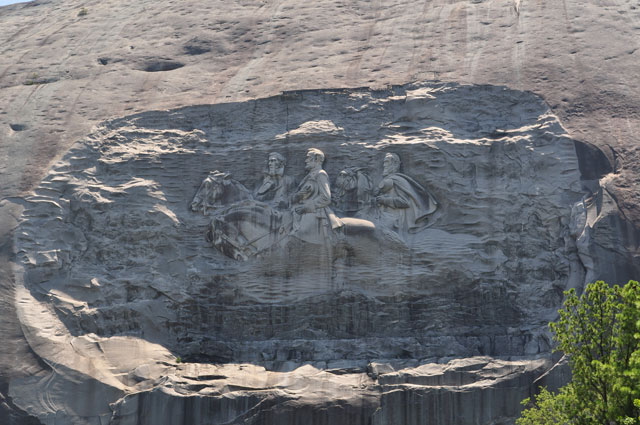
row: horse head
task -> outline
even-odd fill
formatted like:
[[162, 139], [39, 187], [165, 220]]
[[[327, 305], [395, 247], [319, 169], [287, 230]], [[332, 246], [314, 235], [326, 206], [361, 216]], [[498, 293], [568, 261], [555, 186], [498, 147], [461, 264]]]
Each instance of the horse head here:
[[360, 167], [350, 167], [341, 171], [336, 179], [334, 194], [335, 192], [334, 202], [338, 208], [348, 214], [352, 214], [365, 207], [370, 203], [372, 187], [371, 181], [365, 169]]
[[195, 212], [199, 211], [206, 215], [208, 210], [240, 200], [245, 199], [249, 197], [249, 191], [240, 183], [233, 179], [230, 173], [222, 172], [214, 170], [203, 180], [190, 205], [191, 210]]
[[343, 170], [339, 173], [335, 183], [336, 191], [338, 195], [343, 195], [356, 189], [357, 187], [357, 171], [352, 167]]

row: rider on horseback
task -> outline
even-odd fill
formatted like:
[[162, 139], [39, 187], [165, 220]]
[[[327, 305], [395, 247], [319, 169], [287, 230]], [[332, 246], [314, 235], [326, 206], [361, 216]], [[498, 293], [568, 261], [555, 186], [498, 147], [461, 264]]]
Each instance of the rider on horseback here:
[[292, 199], [293, 209], [295, 213], [292, 235], [306, 242], [317, 244], [325, 244], [332, 238], [336, 229], [342, 227], [343, 223], [333, 212], [329, 207], [331, 203], [331, 194], [328, 175], [322, 168], [324, 160], [324, 153], [318, 149], [312, 148], [307, 151], [305, 163], [307, 174], [302, 181]]

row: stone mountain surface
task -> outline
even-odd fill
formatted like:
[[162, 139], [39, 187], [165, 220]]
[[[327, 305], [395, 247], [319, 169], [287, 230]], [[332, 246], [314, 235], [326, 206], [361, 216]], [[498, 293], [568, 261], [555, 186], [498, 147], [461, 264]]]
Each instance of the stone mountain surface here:
[[[639, 87], [637, 78], [640, 5], [633, 1], [514, 1], [340, 2], [49, 1], [0, 7], [0, 194], [1, 278], [0, 423], [186, 424], [197, 423], [392, 423], [485, 424], [512, 423], [522, 399], [541, 381], [555, 387], [567, 378], [556, 364], [544, 326], [560, 303], [562, 290], [600, 278], [619, 283], [638, 276], [637, 148]], [[291, 277], [274, 257], [237, 262], [223, 255], [206, 241], [208, 218], [188, 210], [189, 203], [208, 171], [227, 172], [251, 190], [260, 181], [269, 151], [286, 155], [287, 169], [298, 182], [304, 174], [304, 153], [309, 146], [323, 149], [332, 186], [339, 171], [349, 166], [366, 167], [377, 185], [385, 153], [398, 153], [405, 173], [431, 192], [439, 204], [430, 224], [400, 250], [381, 248], [369, 264], [345, 253], [318, 279], [304, 257]]]
[[[533, 94], [500, 87], [447, 84], [413, 84], [384, 90], [357, 89], [305, 91], [253, 101], [146, 112], [104, 123], [56, 162], [36, 189], [21, 201], [22, 215], [15, 232], [17, 311], [31, 349], [46, 364], [55, 365], [49, 379], [27, 377], [9, 384], [12, 401], [44, 422], [141, 423], [237, 423], [288, 422], [299, 414], [301, 423], [423, 423], [488, 423], [513, 418], [532, 383], [552, 366], [551, 345], [546, 324], [555, 317], [564, 289], [584, 287], [586, 277], [598, 273], [592, 234], [596, 222], [606, 219], [608, 197], [596, 181], [582, 177], [576, 146], [544, 102]], [[424, 228], [407, 233], [393, 227], [371, 239], [351, 238], [347, 226], [327, 258], [324, 245], [299, 241], [293, 232], [288, 243], [279, 240], [252, 258], [230, 258], [212, 245], [208, 230], [212, 217], [228, 217], [248, 200], [227, 201], [223, 192], [243, 183], [247, 187], [260, 187], [262, 165], [270, 152], [279, 152], [286, 161], [285, 174], [302, 181], [302, 159], [310, 145], [324, 150], [327, 171], [335, 192], [340, 170], [359, 166], [376, 183], [384, 179], [381, 161], [391, 151], [402, 160], [402, 171], [431, 193], [437, 208]], [[193, 208], [191, 200], [210, 170], [231, 170], [218, 181], [208, 216]], [[475, 397], [438, 401], [451, 391], [473, 392]], [[88, 399], [66, 400], [88, 381], [97, 388], [82, 391]], [[239, 222], [259, 222], [266, 210], [259, 211]], [[625, 262], [611, 253], [606, 260]], [[182, 367], [177, 358], [196, 365]], [[371, 218], [383, 230], [384, 222]]]

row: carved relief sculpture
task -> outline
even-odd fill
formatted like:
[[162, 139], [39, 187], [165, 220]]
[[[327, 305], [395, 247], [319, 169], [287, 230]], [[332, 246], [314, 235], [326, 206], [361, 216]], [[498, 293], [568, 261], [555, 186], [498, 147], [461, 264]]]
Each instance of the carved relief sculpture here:
[[348, 167], [340, 172], [337, 177], [335, 186], [336, 188], [333, 201], [336, 208], [345, 215], [355, 217], [365, 216], [371, 213], [372, 184], [370, 177], [364, 167]]
[[422, 186], [409, 176], [399, 173], [401, 163], [398, 155], [393, 153], [387, 153], [384, 158], [383, 167], [383, 178], [379, 185], [375, 200], [380, 209], [381, 220], [398, 232], [416, 233], [427, 226], [427, 217], [437, 209], [437, 202]]
[[267, 171], [261, 185], [256, 190], [254, 196], [256, 200], [266, 202], [278, 208], [283, 209], [288, 207], [288, 196], [295, 184], [293, 178], [284, 174], [284, 170], [286, 163], [285, 158], [279, 153], [274, 152], [269, 154]]
[[[397, 154], [386, 153], [383, 164], [383, 176], [373, 199], [371, 178], [363, 167], [350, 167], [341, 171], [336, 180], [336, 192], [333, 200], [328, 176], [323, 167], [325, 156], [321, 150], [312, 147], [306, 152], [305, 165], [306, 174], [292, 196], [293, 178], [285, 174], [285, 158], [279, 153], [270, 153], [264, 178], [253, 194], [227, 173], [212, 171], [204, 180], [190, 205], [190, 210], [213, 216], [206, 238], [221, 252], [234, 259], [247, 260], [271, 249], [278, 244], [286, 244], [290, 237], [309, 243], [329, 247], [339, 242], [353, 246], [356, 251], [364, 249], [372, 242], [379, 243], [382, 239], [402, 244], [405, 235], [419, 231], [427, 227], [427, 217], [437, 209], [437, 202], [422, 186], [409, 176], [399, 173], [400, 160]], [[343, 217], [338, 217], [330, 207], [332, 201]]]
[[200, 212], [205, 215], [207, 215], [219, 207], [252, 198], [249, 190], [240, 183], [232, 178], [231, 174], [214, 170], [203, 180], [190, 205], [190, 209], [195, 212]]
[[330, 208], [331, 200], [331, 194], [328, 175], [322, 168], [324, 160], [324, 153], [318, 149], [312, 148], [307, 151], [305, 162], [306, 175], [298, 187], [297, 191], [292, 199], [292, 204], [296, 204], [294, 208], [294, 222], [293, 233], [296, 237], [309, 243], [322, 244], [331, 238], [334, 230], [340, 228], [343, 224]]

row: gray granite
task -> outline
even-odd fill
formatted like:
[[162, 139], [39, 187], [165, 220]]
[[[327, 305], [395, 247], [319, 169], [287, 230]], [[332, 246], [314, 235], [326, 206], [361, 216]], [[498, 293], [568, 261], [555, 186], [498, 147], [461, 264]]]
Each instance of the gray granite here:
[[[597, 180], [586, 180], [580, 170], [593, 167], [578, 156], [575, 144], [542, 100], [530, 93], [494, 86], [418, 83], [384, 90], [353, 89], [305, 91], [253, 101], [146, 112], [103, 123], [58, 161], [30, 196], [21, 201], [24, 210], [15, 234], [18, 314], [33, 352], [47, 364], [57, 364], [49, 378], [58, 384], [43, 387], [42, 379], [27, 378], [12, 384], [10, 394], [19, 406], [46, 423], [54, 412], [60, 423], [107, 420], [117, 423], [201, 423], [210, 411], [212, 423], [280, 423], [291, 415], [309, 423], [351, 423], [360, 421], [418, 423], [426, 418], [437, 423], [486, 423], [512, 420], [537, 379], [553, 366], [547, 323], [555, 317], [564, 289], [579, 288], [601, 269], [593, 254], [602, 243], [599, 227], [610, 229], [607, 209], [599, 206], [606, 197]], [[232, 384], [233, 379], [256, 380], [252, 374], [210, 376], [200, 369], [209, 367], [243, 371], [247, 368], [280, 377], [286, 384]], [[359, 169], [361, 190], [354, 198], [368, 200], [349, 210], [336, 194], [348, 186], [346, 170]], [[38, 392], [65, 405], [57, 411], [28, 395]], [[249, 231], [263, 232], [269, 244], [247, 236]], [[267, 160], [274, 151], [282, 156], [270, 169]], [[304, 388], [304, 401], [286, 394]], [[90, 396], [62, 402], [79, 390]], [[265, 196], [272, 184], [283, 189], [271, 197]], [[337, 404], [345, 407], [336, 411], [321, 406]], [[232, 392], [234, 403], [219, 397]], [[328, 376], [337, 389], [326, 390]], [[185, 409], [197, 416], [180, 416]]]

